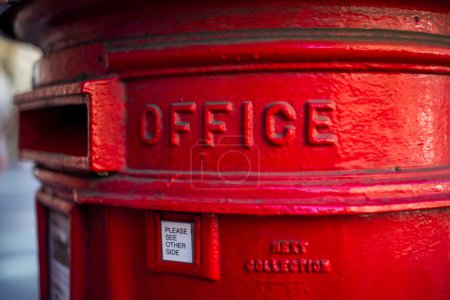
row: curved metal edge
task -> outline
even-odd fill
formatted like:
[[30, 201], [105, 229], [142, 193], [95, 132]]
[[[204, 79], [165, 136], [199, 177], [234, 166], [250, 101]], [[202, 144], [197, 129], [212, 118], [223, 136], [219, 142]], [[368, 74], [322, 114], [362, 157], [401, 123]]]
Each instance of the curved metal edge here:
[[[321, 185], [309, 185], [305, 183], [288, 187], [262, 184], [255, 189], [242, 194], [242, 190], [224, 190], [217, 187], [206, 190], [193, 188], [189, 183], [163, 180], [133, 179], [118, 174], [105, 177], [98, 177], [62, 174], [49, 170], [35, 168], [35, 176], [42, 182], [46, 192], [79, 204], [114, 206], [142, 209], [187, 212], [208, 212], [220, 214], [261, 215], [307, 215], [311, 216], [332, 215], [367, 214], [445, 208], [450, 208], [450, 182], [445, 174], [433, 179], [433, 170], [425, 171], [428, 176], [428, 180], [420, 177], [407, 178], [402, 182], [393, 182], [389, 184], [382, 182], [362, 182], [356, 183], [358, 176], [351, 176], [344, 185], [326, 186], [327, 180], [323, 180]], [[122, 188], [114, 188], [121, 184]], [[244, 196], [250, 195], [251, 199]]]

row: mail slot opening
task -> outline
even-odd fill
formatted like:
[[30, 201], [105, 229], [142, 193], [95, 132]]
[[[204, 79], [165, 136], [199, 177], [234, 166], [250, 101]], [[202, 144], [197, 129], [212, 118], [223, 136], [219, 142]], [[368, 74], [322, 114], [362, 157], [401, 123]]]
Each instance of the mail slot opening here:
[[56, 106], [21, 111], [20, 116], [20, 149], [35, 151], [76, 156], [87, 156], [88, 152], [88, 119], [87, 106], [84, 104]]

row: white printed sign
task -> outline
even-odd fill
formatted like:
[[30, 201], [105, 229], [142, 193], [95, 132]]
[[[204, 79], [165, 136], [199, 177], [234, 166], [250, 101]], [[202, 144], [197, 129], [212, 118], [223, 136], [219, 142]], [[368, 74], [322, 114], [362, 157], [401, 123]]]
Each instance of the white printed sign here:
[[193, 223], [185, 222], [165, 221], [161, 220], [161, 228], [162, 260], [168, 261], [172, 261], [189, 263], [193, 263], [193, 231], [194, 225]]
[[55, 300], [61, 300], [70, 299], [70, 226], [68, 217], [62, 215], [58, 213], [50, 211], [49, 214], [48, 224], [49, 258], [50, 280], [50, 299]]

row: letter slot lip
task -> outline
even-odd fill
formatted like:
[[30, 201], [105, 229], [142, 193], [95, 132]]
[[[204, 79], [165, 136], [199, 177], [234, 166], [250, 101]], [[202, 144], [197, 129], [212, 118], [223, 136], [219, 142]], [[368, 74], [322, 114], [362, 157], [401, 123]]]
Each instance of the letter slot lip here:
[[125, 166], [125, 112], [124, 89], [121, 82], [114, 78], [110, 78], [41, 88], [34, 91], [18, 95], [13, 99], [19, 109], [20, 120], [19, 137], [20, 158], [31, 159], [48, 166], [65, 169], [74, 169], [98, 172], [119, 171]]

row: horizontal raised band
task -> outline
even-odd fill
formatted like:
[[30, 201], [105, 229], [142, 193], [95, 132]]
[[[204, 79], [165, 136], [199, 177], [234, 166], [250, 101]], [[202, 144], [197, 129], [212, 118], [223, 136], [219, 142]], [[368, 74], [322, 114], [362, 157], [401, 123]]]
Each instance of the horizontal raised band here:
[[[359, 174], [336, 175], [317, 174], [313, 180], [309, 176], [295, 177], [282, 176], [269, 178], [262, 178], [258, 181], [251, 180], [233, 184], [224, 180], [203, 180], [174, 175], [170, 176], [139, 177], [116, 174], [104, 177], [79, 176], [64, 174], [39, 168], [34, 173], [45, 185], [52, 188], [52, 192], [77, 203], [121, 206], [144, 209], [218, 213], [222, 214], [291, 215], [324, 215], [372, 213], [450, 207], [450, 169], [433, 169], [398, 172], [387, 172], [383, 174]], [[58, 192], [61, 186], [64, 192]]]

